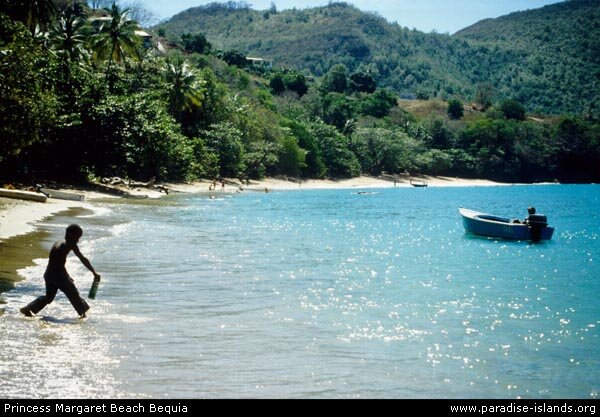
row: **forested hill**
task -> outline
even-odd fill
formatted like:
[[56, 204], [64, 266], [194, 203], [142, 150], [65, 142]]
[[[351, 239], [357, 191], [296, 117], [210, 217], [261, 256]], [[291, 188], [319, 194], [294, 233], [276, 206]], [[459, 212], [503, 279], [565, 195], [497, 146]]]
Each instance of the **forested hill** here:
[[[495, 19], [486, 19], [456, 33], [453, 37], [488, 44], [503, 50], [512, 49], [517, 56], [521, 56], [523, 60], [511, 63], [505, 74], [492, 74], [501, 84], [506, 85], [508, 80], [512, 80], [512, 89], [518, 95], [547, 109], [557, 108], [571, 111], [579, 109], [578, 102], [585, 108], [590, 102], [599, 105], [600, 87], [600, 0], [571, 0], [537, 9], [514, 13]], [[539, 96], [536, 100], [534, 93]]]
[[598, 56], [600, 39], [600, 9], [598, 0], [573, 0], [538, 9], [486, 20], [452, 35], [422, 32], [390, 22], [375, 14], [361, 11], [345, 3], [333, 3], [323, 7], [304, 9], [255, 11], [244, 3], [216, 3], [186, 10], [160, 25], [169, 38], [176, 40], [184, 33], [203, 33], [215, 48], [225, 50], [236, 49], [246, 54], [272, 60], [276, 66], [295, 68], [318, 77], [326, 73], [333, 65], [343, 63], [349, 70], [368, 69], [380, 86], [390, 87], [403, 97], [442, 98], [455, 96], [471, 100], [479, 83], [492, 82], [498, 98], [516, 98], [531, 111], [555, 114], [568, 112], [580, 113], [590, 108], [600, 108]]

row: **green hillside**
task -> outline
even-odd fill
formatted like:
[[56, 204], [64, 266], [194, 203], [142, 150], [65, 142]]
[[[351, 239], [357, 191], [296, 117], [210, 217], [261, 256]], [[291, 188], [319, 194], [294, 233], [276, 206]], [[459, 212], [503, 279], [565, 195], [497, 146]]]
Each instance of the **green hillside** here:
[[521, 101], [546, 109], [561, 109], [567, 111], [585, 110], [591, 105], [599, 106], [600, 86], [600, 3], [596, 0], [572, 0], [529, 11], [513, 13], [496, 19], [488, 19], [477, 23], [456, 33], [454, 37], [493, 46], [501, 50], [511, 50], [520, 60], [504, 63], [505, 71], [496, 71], [491, 73], [491, 80]]
[[465, 100], [472, 100], [479, 83], [489, 82], [493, 84], [497, 98], [514, 98], [524, 103], [529, 111], [555, 114], [567, 112], [580, 113], [592, 106], [599, 107], [598, 61], [600, 19], [596, 0], [577, 0], [481, 22], [452, 36], [433, 33], [428, 34], [390, 23], [378, 15], [361, 11], [345, 3], [335, 3], [312, 9], [276, 11], [254, 11], [244, 3], [213, 4], [189, 9], [159, 25], [171, 39], [178, 40], [183, 33], [204, 33], [214, 47], [223, 50], [235, 49], [247, 54], [272, 60], [274, 65], [298, 69], [318, 77], [326, 73], [333, 65], [342, 63], [351, 71], [361, 68], [370, 71], [380, 86], [392, 88], [403, 98], [446, 98], [457, 96]]

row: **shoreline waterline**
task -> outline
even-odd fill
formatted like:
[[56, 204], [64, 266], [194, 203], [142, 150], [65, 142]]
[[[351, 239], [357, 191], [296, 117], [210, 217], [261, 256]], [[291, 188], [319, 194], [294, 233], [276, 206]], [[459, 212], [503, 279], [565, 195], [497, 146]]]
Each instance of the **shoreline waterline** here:
[[[384, 177], [360, 176], [347, 179], [303, 179], [280, 177], [268, 177], [261, 180], [254, 180], [244, 181], [237, 179], [225, 179], [225, 183], [204, 180], [188, 184], [169, 184], [174, 190], [182, 192], [201, 193], [209, 192], [209, 193], [250, 191], [263, 192], [267, 189], [269, 191], [304, 190], [323, 190], [373, 188], [391, 188], [414, 187], [410, 182], [424, 183], [432, 187], [457, 187], [480, 186], [504, 186], [513, 184], [481, 179], [471, 179], [437, 176], [419, 176], [409, 177], [393, 176]], [[213, 190], [208, 188], [214, 184]]]
[[[236, 179], [227, 179], [223, 186], [217, 181], [213, 190], [208, 190], [214, 181], [204, 180], [189, 183], [169, 183], [166, 187], [175, 192], [196, 194], [217, 195], [222, 192], [228, 193], [246, 191], [264, 192], [265, 191], [337, 189], [412, 187], [409, 178], [397, 181], [367, 176], [362, 176], [353, 178], [337, 180], [323, 179], [312, 179], [300, 181], [293, 179], [267, 178], [260, 180], [250, 180], [248, 184]], [[93, 211], [95, 200], [127, 200], [127, 197], [116, 197], [111, 194], [99, 192], [92, 192], [76, 187], [64, 191], [74, 191], [85, 196], [84, 202], [50, 199], [45, 203], [17, 200], [0, 197], [0, 241], [35, 230], [35, 223], [40, 222], [45, 218], [74, 207], [86, 208]], [[500, 186], [513, 185], [518, 184], [501, 183], [488, 180], [425, 176], [416, 176], [414, 181], [423, 181], [432, 187]], [[127, 189], [130, 196], [155, 199], [166, 196], [157, 190], [142, 188]]]

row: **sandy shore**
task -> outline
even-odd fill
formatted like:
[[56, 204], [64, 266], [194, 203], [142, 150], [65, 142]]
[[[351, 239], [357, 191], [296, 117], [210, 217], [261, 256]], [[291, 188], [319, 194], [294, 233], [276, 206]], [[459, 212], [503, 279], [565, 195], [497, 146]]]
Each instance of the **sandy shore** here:
[[[429, 187], [491, 186], [502, 184], [486, 180], [464, 179], [445, 177], [431, 177], [427, 176], [409, 179], [386, 179], [362, 176], [350, 179], [338, 180], [305, 180], [301, 181], [269, 178], [259, 181], [252, 180], [247, 183], [243, 183], [237, 179], [226, 179], [224, 185], [218, 181], [214, 190], [208, 190], [213, 181], [200, 181], [190, 184], [165, 184], [172, 192], [189, 193], [216, 194], [222, 192], [246, 192], [250, 191], [259, 192], [285, 190], [349, 189], [385, 188], [400, 187], [411, 187], [410, 181], [421, 182], [426, 182]], [[35, 231], [35, 223], [59, 212], [75, 207], [81, 207], [93, 210], [94, 199], [119, 198], [113, 194], [70, 189], [64, 191], [79, 192], [85, 196], [85, 201], [81, 202], [77, 201], [50, 199], [45, 203], [0, 198], [0, 240], [5, 240], [11, 237]], [[127, 193], [129, 197], [146, 198], [159, 198], [165, 194], [156, 189], [114, 187], [119, 190]]]
[[300, 181], [296, 179], [266, 178], [260, 181], [254, 180], [244, 183], [237, 179], [227, 179], [224, 185], [218, 181], [214, 190], [209, 189], [213, 182], [208, 181], [201, 181], [190, 184], [168, 184], [168, 187], [175, 191], [192, 193], [229, 192], [254, 191], [258, 192], [284, 190], [345, 189], [378, 188], [412, 187], [411, 182], [418, 183], [425, 183], [430, 187], [453, 187], [509, 185], [488, 180], [425, 176], [397, 179], [362, 176], [356, 178], [337, 180], [304, 180]]
[[345, 189], [378, 188], [412, 187], [411, 181], [415, 183], [425, 183], [430, 187], [453, 187], [476, 186], [487, 186], [502, 185], [499, 183], [486, 180], [464, 179], [445, 177], [438, 177], [426, 176], [393, 180], [373, 177], [360, 176], [355, 178], [339, 180], [307, 180], [300, 182], [287, 181], [280, 179], [276, 179], [270, 178], [252, 183], [244, 189], [259, 191], [264, 191], [265, 187], [271, 190], [324, 189]]
[[44, 203], [0, 198], [0, 240], [4, 240], [14, 236], [28, 233], [36, 229], [34, 224], [52, 215], [73, 207], [77, 207], [92, 208], [90, 204], [81, 202], [76, 202], [61, 200], [54, 200]]

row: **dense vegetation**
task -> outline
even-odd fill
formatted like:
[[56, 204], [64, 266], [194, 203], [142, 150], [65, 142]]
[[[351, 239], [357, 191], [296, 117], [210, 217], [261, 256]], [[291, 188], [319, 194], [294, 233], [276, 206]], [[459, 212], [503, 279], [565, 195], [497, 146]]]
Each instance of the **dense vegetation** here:
[[[316, 78], [297, 69], [274, 68], [246, 59], [246, 54], [234, 49], [220, 49], [219, 40], [199, 32], [182, 33], [175, 48], [160, 54], [155, 47], [144, 46], [135, 31], [139, 29], [126, 10], [114, 4], [101, 14], [77, 2], [56, 4], [49, 0], [0, 0], [0, 129], [0, 177], [47, 178], [70, 180], [116, 175], [143, 180], [188, 180], [219, 177], [258, 178], [269, 174], [309, 178], [348, 177], [357, 175], [406, 172], [487, 178], [512, 181], [598, 181], [600, 177], [600, 122], [595, 111], [574, 115], [533, 118], [527, 116], [525, 103], [512, 99], [499, 99], [492, 84], [472, 86], [478, 110], [463, 105], [462, 96], [456, 95], [448, 102], [437, 100], [401, 100], [367, 64], [357, 66], [348, 61], [328, 62], [338, 55], [323, 56], [321, 77]], [[356, 9], [334, 4], [319, 11], [324, 14]], [[404, 109], [406, 102], [438, 109], [424, 112]], [[273, 9], [259, 18], [270, 21], [280, 14]], [[431, 72], [424, 71], [421, 75], [432, 84]], [[365, 14], [365, 18], [382, 23], [380, 18]], [[405, 65], [416, 65], [408, 54]]]
[[449, 98], [459, 95], [465, 102], [473, 99], [478, 84], [491, 81], [499, 99], [512, 98], [521, 101], [529, 111], [548, 114], [579, 113], [591, 109], [600, 110], [599, 60], [600, 54], [600, 10], [597, 0], [572, 0], [566, 2], [481, 22], [454, 35], [419, 32], [388, 21], [372, 13], [366, 13], [344, 3], [332, 3], [327, 6], [309, 9], [276, 11], [276, 7], [266, 11], [251, 10], [245, 3], [210, 4], [186, 10], [158, 26], [174, 39], [186, 32], [203, 32], [215, 48], [224, 50], [235, 49], [251, 55], [273, 60], [275, 65], [292, 68], [320, 77], [336, 64], [343, 64], [351, 71], [368, 70], [380, 86], [390, 88], [404, 98]]
[[529, 109], [539, 109], [549, 113], [568, 112], [581, 112], [600, 109], [600, 3], [596, 0], [571, 0], [530, 11], [514, 13], [495, 19], [487, 19], [458, 32], [454, 36], [489, 48], [492, 59], [499, 57], [506, 51], [510, 51], [517, 59], [503, 62], [496, 68], [492, 68], [482, 75], [495, 84], [503, 95], [515, 98], [528, 105]]

